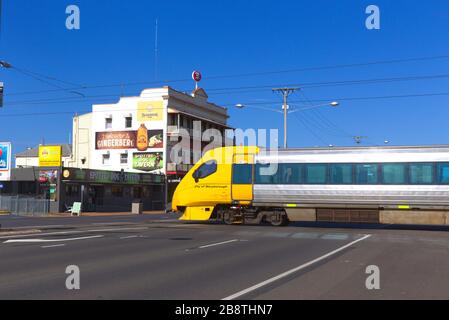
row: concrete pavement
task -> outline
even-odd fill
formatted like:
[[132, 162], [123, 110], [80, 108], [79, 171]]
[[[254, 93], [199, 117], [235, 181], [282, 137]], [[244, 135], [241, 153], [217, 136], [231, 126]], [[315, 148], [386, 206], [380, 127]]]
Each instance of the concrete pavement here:
[[[237, 299], [379, 299], [445, 299], [449, 298], [449, 238], [447, 232], [442, 231], [306, 228], [295, 226], [280, 228], [268, 226], [235, 226], [183, 223], [170, 219], [163, 221], [157, 217], [143, 218], [137, 216], [129, 220], [113, 221], [116, 219], [101, 220], [91, 217], [78, 220], [69, 228], [43, 228], [41, 235], [6, 237], [0, 238], [0, 299], [221, 299], [245, 292]], [[81, 290], [68, 291], [65, 286], [67, 265], [78, 265], [81, 273]], [[369, 290], [364, 286], [367, 276], [365, 272], [368, 265], [377, 265], [380, 269], [380, 290]], [[48, 242], [5, 242], [9, 240], [45, 240]], [[267, 280], [278, 277], [301, 266], [305, 267], [267, 283]]]

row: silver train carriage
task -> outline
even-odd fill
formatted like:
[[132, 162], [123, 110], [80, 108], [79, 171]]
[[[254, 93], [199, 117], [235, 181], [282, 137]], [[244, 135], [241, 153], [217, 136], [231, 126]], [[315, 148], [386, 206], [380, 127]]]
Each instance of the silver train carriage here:
[[[270, 208], [277, 207], [289, 208], [291, 218], [294, 208], [330, 208], [334, 209], [343, 208], [374, 209], [445, 210], [449, 209], [449, 144], [440, 146], [387, 147], [358, 147], [293, 149], [272, 151], [265, 150], [255, 157], [254, 175], [253, 206]], [[233, 176], [233, 183], [238, 183], [239, 177]]]

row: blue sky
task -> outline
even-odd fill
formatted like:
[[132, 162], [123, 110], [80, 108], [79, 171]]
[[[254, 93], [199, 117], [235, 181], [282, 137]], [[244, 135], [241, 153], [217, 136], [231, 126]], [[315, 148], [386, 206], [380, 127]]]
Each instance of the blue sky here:
[[[354, 67], [277, 73], [254, 76], [242, 76], [242, 74], [390, 60], [449, 55], [449, 2], [444, 0], [416, 1], [297, 0], [293, 1], [206, 1], [32, 0], [3, 0], [2, 28], [0, 42], [0, 58], [22, 69], [50, 76], [73, 84], [90, 86], [134, 82], [147, 82], [139, 85], [78, 90], [90, 98], [84, 98], [63, 90], [50, 92], [54, 87], [12, 70], [0, 69], [0, 81], [5, 82], [5, 105], [0, 111], [0, 140], [12, 141], [15, 152], [37, 145], [44, 137], [46, 143], [68, 142], [71, 129], [71, 119], [74, 113], [88, 111], [93, 103], [116, 102], [121, 94], [138, 95], [143, 88], [170, 85], [177, 90], [186, 91], [193, 89], [192, 81], [171, 82], [166, 80], [190, 79], [191, 71], [198, 68], [203, 74], [202, 85], [208, 93], [211, 101], [229, 107], [231, 126], [242, 128], [282, 128], [282, 114], [249, 108], [239, 110], [231, 106], [239, 103], [280, 109], [281, 97], [271, 93], [270, 85], [303, 84], [368, 79], [442, 75], [444, 77], [415, 81], [399, 81], [370, 84], [303, 88], [303, 92], [291, 96], [291, 108], [307, 106], [306, 98], [314, 102], [340, 100], [341, 106], [335, 109], [324, 107], [289, 115], [289, 146], [294, 147], [324, 145], [355, 145], [351, 136], [367, 136], [364, 145], [382, 144], [385, 139], [396, 145], [435, 144], [449, 143], [449, 95], [385, 99], [349, 100], [344, 98], [449, 93], [449, 58], [435, 59]], [[65, 28], [65, 8], [72, 3], [78, 5], [81, 11], [81, 30], [70, 31]], [[381, 10], [381, 30], [367, 30], [365, 26], [365, 7], [376, 4]], [[157, 75], [154, 62], [155, 24], [156, 18], [159, 24], [159, 54]], [[235, 90], [247, 86], [268, 86], [251, 90]], [[51, 81], [58, 86], [71, 87], [68, 83]], [[40, 94], [23, 94], [37, 90]]]

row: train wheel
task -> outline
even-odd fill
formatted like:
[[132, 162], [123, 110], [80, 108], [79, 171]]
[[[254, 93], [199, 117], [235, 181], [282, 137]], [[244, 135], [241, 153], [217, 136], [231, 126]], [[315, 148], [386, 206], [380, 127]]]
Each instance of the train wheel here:
[[271, 215], [269, 220], [272, 226], [285, 226], [288, 224], [288, 220], [286, 215], [281, 213], [276, 213]]
[[234, 214], [231, 212], [230, 211], [226, 211], [223, 215], [223, 222], [228, 225], [230, 225], [234, 223]]

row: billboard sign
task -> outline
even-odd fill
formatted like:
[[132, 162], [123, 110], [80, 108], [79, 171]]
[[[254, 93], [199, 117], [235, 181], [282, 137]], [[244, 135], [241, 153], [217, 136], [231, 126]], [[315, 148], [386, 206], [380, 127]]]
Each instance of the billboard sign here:
[[113, 132], [96, 132], [96, 150], [120, 149], [132, 149], [136, 148], [136, 143], [137, 135], [136, 131], [117, 131]]
[[143, 122], [162, 121], [163, 119], [163, 101], [140, 101], [142, 102], [138, 102], [137, 109], [137, 121], [139, 122]]
[[[96, 132], [96, 150], [126, 149], [137, 149], [140, 151], [145, 151], [148, 149], [152, 149], [163, 148], [163, 130], [147, 130], [143, 124], [138, 131], [126, 131], [104, 132]], [[144, 131], [144, 137], [142, 137], [142, 131]], [[143, 141], [144, 145], [141, 145]]]
[[133, 156], [133, 169], [142, 171], [149, 172], [159, 171], [163, 169], [163, 163], [164, 165], [162, 152], [149, 152], [147, 153], [134, 153]]
[[39, 146], [39, 166], [42, 167], [60, 167], [62, 163], [62, 146]]
[[11, 172], [11, 143], [7, 142], [0, 142], [0, 181], [5, 181], [10, 180]]

